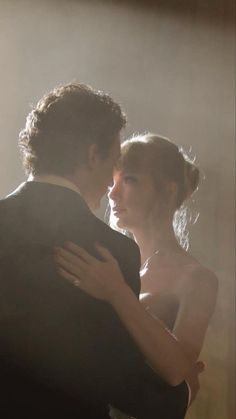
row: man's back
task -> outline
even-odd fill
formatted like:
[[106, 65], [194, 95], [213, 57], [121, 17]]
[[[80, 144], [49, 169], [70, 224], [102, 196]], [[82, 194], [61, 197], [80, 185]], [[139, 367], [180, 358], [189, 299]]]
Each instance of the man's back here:
[[[95, 419], [107, 417], [107, 404], [112, 403], [119, 408], [134, 405], [135, 399], [130, 390], [140, 391], [140, 379], [145, 380], [145, 366], [141, 355], [116, 315], [108, 304], [90, 297], [66, 281], [57, 274], [52, 253], [53, 246], [61, 245], [67, 240], [71, 240], [79, 244], [95, 255], [94, 242], [98, 241], [109, 249], [118, 260], [126, 280], [138, 296], [139, 290], [139, 253], [135, 245], [125, 238], [112, 230], [93, 216], [78, 194], [63, 187], [32, 182], [26, 184], [21, 191], [0, 203], [1, 257], [1, 323], [2, 367], [5, 384], [2, 396], [5, 401], [5, 407], [10, 413], [13, 402], [19, 411], [39, 417], [50, 412], [52, 417], [80, 417]], [[159, 389], [164, 386], [150, 370], [151, 382], [155, 380]], [[149, 413], [146, 418], [156, 417]]]
[[[1, 209], [1, 250], [5, 277], [1, 280], [2, 312], [1, 318], [5, 327], [7, 324], [7, 338], [8, 350], [13, 351], [13, 360], [18, 359], [19, 366], [25, 366], [25, 371], [31, 371], [34, 378], [40, 380], [47, 385], [79, 398], [81, 394], [84, 399], [93, 400], [105, 389], [112, 378], [114, 388], [128, 354], [123, 351], [122, 340], [129, 338], [124, 329], [120, 327], [118, 318], [107, 304], [91, 298], [61, 278], [55, 270], [52, 252], [53, 246], [61, 245], [67, 240], [73, 240], [93, 252], [94, 240], [103, 240], [105, 244], [116, 249], [116, 256], [125, 255], [124, 248], [126, 240], [112, 242], [109, 229], [92, 215], [85, 204], [76, 193], [62, 187], [36, 183], [27, 183], [20, 193], [2, 202]], [[131, 277], [136, 293], [139, 287], [138, 276], [133, 269]], [[130, 263], [128, 258], [122, 269], [127, 270]], [[135, 359], [134, 346], [129, 362]], [[138, 259], [138, 254], [134, 252], [134, 257]], [[103, 388], [97, 387], [100, 381]]]

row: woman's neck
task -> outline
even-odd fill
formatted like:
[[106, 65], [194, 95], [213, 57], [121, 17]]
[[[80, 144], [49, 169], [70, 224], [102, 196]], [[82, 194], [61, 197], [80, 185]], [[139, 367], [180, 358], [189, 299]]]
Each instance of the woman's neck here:
[[181, 247], [178, 242], [176, 238], [172, 224], [172, 222], [163, 220], [159, 223], [146, 223], [145, 225], [137, 226], [137, 228], [133, 228], [132, 232], [134, 236], [135, 240], [138, 245], [140, 249], [141, 257], [141, 263], [143, 264], [146, 260], [157, 252], [161, 251], [165, 251], [165, 253], [176, 251], [180, 251]]

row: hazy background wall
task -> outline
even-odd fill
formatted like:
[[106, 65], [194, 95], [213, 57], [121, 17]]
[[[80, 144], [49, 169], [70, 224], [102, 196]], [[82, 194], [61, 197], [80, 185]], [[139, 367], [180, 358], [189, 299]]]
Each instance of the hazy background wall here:
[[235, 81], [233, 0], [159, 1], [54, 1], [0, 0], [0, 55], [1, 59], [0, 78], [0, 128], [1, 134], [0, 197], [4, 196], [24, 179], [17, 148], [17, 135], [23, 124], [31, 103], [35, 103], [42, 94], [57, 84], [75, 80], [80, 80], [110, 93], [121, 102], [129, 117], [129, 124], [125, 135], [140, 131], [148, 130], [168, 136], [187, 149], [191, 147], [206, 178], [195, 198], [194, 211], [201, 213], [198, 222], [190, 228], [191, 237], [190, 250], [198, 259], [216, 272], [220, 281], [220, 290], [217, 308], [208, 335], [202, 356], [207, 361], [207, 370], [202, 379], [202, 391], [188, 418], [233, 419], [234, 397], [234, 302], [235, 283], [234, 274], [234, 168], [235, 164], [234, 143], [234, 110]]

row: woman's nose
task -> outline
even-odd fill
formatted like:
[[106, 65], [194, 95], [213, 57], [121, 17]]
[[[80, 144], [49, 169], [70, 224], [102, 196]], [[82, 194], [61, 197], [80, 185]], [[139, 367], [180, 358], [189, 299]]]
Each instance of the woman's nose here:
[[109, 199], [115, 201], [120, 195], [120, 189], [118, 185], [114, 183], [113, 185], [109, 187], [108, 196]]

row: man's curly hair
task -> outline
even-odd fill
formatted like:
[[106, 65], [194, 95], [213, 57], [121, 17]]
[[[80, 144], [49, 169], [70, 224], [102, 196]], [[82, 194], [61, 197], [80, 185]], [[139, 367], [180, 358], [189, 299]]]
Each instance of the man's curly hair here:
[[115, 138], [126, 123], [126, 118], [119, 104], [114, 101], [110, 96], [100, 91], [95, 90], [89, 86], [78, 83], [71, 83], [63, 86], [57, 87], [43, 97], [28, 115], [25, 128], [19, 133], [19, 146], [23, 156], [23, 163], [26, 173], [38, 174], [47, 173], [59, 175], [65, 175], [72, 174], [79, 165], [86, 163], [88, 147], [92, 144], [96, 143], [102, 156], [105, 157]]

